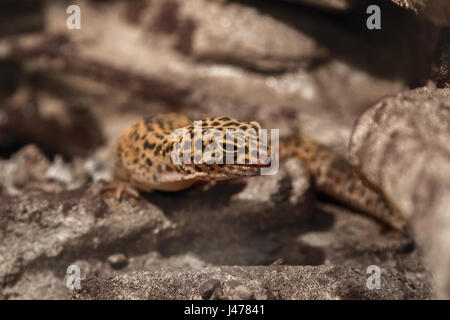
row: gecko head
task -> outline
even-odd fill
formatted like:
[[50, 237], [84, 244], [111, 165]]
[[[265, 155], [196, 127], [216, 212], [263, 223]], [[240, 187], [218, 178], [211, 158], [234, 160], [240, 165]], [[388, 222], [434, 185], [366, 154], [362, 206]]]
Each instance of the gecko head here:
[[227, 117], [215, 117], [196, 121], [192, 124], [180, 129], [174, 141], [172, 154], [176, 159], [172, 158], [172, 162], [178, 170], [186, 174], [193, 174], [208, 180], [225, 180], [235, 177], [260, 175], [261, 168], [270, 166], [270, 147], [265, 137], [261, 133], [261, 126], [256, 122], [246, 122]]

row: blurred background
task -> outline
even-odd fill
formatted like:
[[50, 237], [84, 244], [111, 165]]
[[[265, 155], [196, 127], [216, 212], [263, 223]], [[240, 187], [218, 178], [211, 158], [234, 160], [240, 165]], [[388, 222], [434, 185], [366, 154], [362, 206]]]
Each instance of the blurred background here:
[[[180, 111], [195, 117], [224, 114], [243, 119], [259, 120], [267, 127], [280, 128], [282, 136], [301, 132], [344, 151], [355, 119], [365, 110], [382, 97], [425, 84], [432, 77], [445, 81], [445, 74], [433, 74], [432, 67], [439, 68], [441, 63], [438, 41], [442, 30], [425, 17], [417, 15], [389, 1], [376, 2], [381, 10], [381, 30], [370, 30], [366, 27], [368, 2], [347, 0], [295, 1], [175, 1], [140, 0], [122, 1], [7, 1], [0, 6], [1, 72], [0, 94], [2, 115], [0, 125], [1, 153], [5, 158], [25, 143], [34, 142], [47, 153], [68, 156], [85, 155], [111, 143], [132, 120], [144, 114], [172, 111]], [[67, 21], [71, 15], [65, 11], [72, 4], [77, 4], [81, 10], [81, 29], [67, 29]]]

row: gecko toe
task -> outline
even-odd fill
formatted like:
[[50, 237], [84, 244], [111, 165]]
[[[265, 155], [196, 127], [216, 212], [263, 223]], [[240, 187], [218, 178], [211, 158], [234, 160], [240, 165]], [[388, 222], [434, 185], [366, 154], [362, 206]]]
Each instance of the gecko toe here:
[[99, 194], [105, 194], [112, 193], [116, 199], [120, 202], [122, 199], [122, 195], [127, 195], [138, 200], [141, 198], [139, 192], [132, 186], [127, 182], [113, 182], [105, 186], [100, 189]]

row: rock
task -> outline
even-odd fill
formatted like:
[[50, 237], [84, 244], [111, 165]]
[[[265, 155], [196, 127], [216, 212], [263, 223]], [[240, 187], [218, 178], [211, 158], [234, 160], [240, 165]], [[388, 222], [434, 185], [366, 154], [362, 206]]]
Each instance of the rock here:
[[[226, 290], [238, 290], [230, 297], [237, 298], [246, 298], [253, 297], [257, 300], [280, 299], [425, 299], [430, 293], [430, 286], [418, 278], [412, 280], [390, 268], [381, 268], [381, 290], [370, 289], [366, 286], [368, 275], [365, 270], [340, 266], [278, 266], [274, 267], [266, 266], [225, 266], [204, 268], [200, 270], [185, 272], [181, 271], [139, 272], [131, 272], [108, 279], [93, 277], [81, 282], [81, 290], [72, 295], [72, 299], [200, 299], [197, 288], [208, 279], [216, 279], [224, 283], [224, 287], [230, 287]], [[237, 296], [237, 291], [242, 296]]]
[[22, 76], [20, 65], [16, 61], [12, 60], [6, 60], [0, 59], [0, 71], [3, 75], [2, 79], [0, 79], [0, 101], [12, 95], [17, 89], [19, 87]]
[[290, 1], [288, 2], [303, 4], [312, 6], [328, 10], [337, 11], [346, 11], [352, 8], [356, 5], [357, 1], [351, 0], [282, 0], [285, 1]]
[[89, 109], [82, 106], [67, 106], [63, 101], [46, 97], [30, 98], [31, 93], [22, 91], [17, 93], [4, 107], [0, 112], [0, 116], [6, 120], [0, 122], [0, 133], [11, 135], [17, 140], [37, 144], [45, 151], [49, 153], [58, 153], [69, 156], [83, 155], [87, 155], [104, 142], [103, 134], [98, 122]]
[[[109, 252], [111, 246], [120, 248], [119, 242], [125, 243], [128, 238], [137, 233], [148, 231], [150, 232], [140, 240], [144, 241], [147, 236], [147, 247], [155, 246], [161, 237], [172, 228], [171, 224], [156, 207], [149, 204], [124, 203], [117, 205], [111, 198], [103, 200], [99, 197], [93, 197], [90, 192], [78, 190], [54, 194], [43, 194], [31, 196], [4, 196], [0, 198], [0, 227], [3, 237], [0, 246], [0, 285], [5, 286], [11, 286], [20, 279], [20, 274], [27, 270], [38, 260], [53, 264], [54, 269], [65, 270], [83, 251], [83, 256], [95, 255], [103, 251]], [[128, 248], [141, 242], [132, 240]]]
[[216, 288], [220, 286], [220, 281], [216, 279], [210, 279], [202, 284], [199, 288], [199, 293], [202, 298], [203, 299], [207, 300], [208, 299], [212, 296]]
[[0, 166], [3, 170], [0, 171], [0, 183], [3, 187], [3, 193], [10, 195], [21, 195], [25, 193], [50, 192], [60, 192], [64, 190], [75, 190], [85, 185], [89, 178], [89, 174], [96, 176], [100, 170], [93, 170], [90, 172], [84, 168], [84, 161], [79, 158], [74, 158], [71, 162], [66, 162], [60, 155], [56, 155], [51, 162], [46, 156], [36, 145], [31, 144], [25, 146], [11, 156], [10, 160], [0, 160]]
[[165, 243], [163, 254], [168, 255], [184, 252], [186, 246], [190, 247], [189, 251], [194, 253], [202, 259], [215, 264], [267, 264], [273, 261], [274, 251], [263, 248], [258, 243], [258, 239], [265, 239], [265, 236], [259, 237], [254, 235], [265, 234], [272, 229], [292, 223], [300, 223], [309, 219], [311, 213], [311, 193], [307, 192], [310, 185], [304, 167], [296, 160], [288, 167], [280, 167], [280, 172], [275, 176], [262, 176], [216, 184], [212, 186], [198, 187], [182, 192], [175, 202], [173, 195], [169, 193], [157, 193], [146, 196], [149, 201], [165, 212], [179, 227], [185, 240], [174, 239]]
[[223, 283], [223, 295], [222, 299], [233, 300], [251, 300], [255, 299], [253, 291], [245, 285], [239, 281], [234, 280], [230, 280]]
[[107, 260], [111, 267], [115, 269], [121, 269], [126, 266], [128, 262], [127, 258], [124, 254], [120, 253], [118, 253], [110, 256], [109, 256]]
[[[197, 27], [192, 38], [191, 55], [198, 60], [220, 62], [243, 66], [245, 68], [253, 69], [264, 72], [277, 72], [290, 71], [300, 68], [310, 67], [317, 62], [325, 59], [329, 54], [325, 47], [321, 45], [305, 32], [295, 27], [292, 22], [300, 17], [291, 15], [285, 10], [280, 11], [291, 23], [285, 21], [262, 12], [253, 6], [230, 3], [219, 5], [215, 1], [193, 1], [183, 2], [183, 12], [194, 20]], [[312, 23], [312, 19], [305, 15], [300, 18], [305, 23]]]
[[[93, 260], [94, 265], [98, 261], [96, 257], [106, 255], [108, 263], [115, 269], [125, 268], [126, 256], [115, 255], [120, 248], [123, 255], [129, 256], [129, 252], [147, 252], [159, 246], [165, 254], [174, 256], [190, 247], [189, 251], [206, 260], [217, 263], [242, 264], [254, 263], [263, 264], [273, 260], [273, 250], [268, 251], [251, 245], [248, 240], [254, 233], [265, 232], [276, 227], [307, 219], [311, 213], [310, 198], [307, 193], [309, 186], [305, 170], [301, 165], [292, 163], [289, 167], [280, 169], [281, 173], [275, 179], [271, 176], [262, 176], [249, 179], [247, 184], [243, 181], [222, 183], [208, 188], [199, 187], [180, 193], [159, 193], [143, 195], [147, 200], [138, 201], [130, 199], [118, 203], [113, 197], [94, 195], [95, 191], [81, 189], [53, 194], [36, 194], [0, 197], [0, 229], [4, 237], [0, 245], [0, 284], [9, 288], [0, 294], [8, 296], [19, 293], [24, 295], [28, 286], [38, 285], [32, 282], [27, 285], [22, 275], [38, 273], [43, 276], [40, 270], [34, 270], [33, 266], [44, 261], [53, 270], [64, 270], [79, 258]], [[200, 267], [202, 263], [185, 258], [169, 260], [170, 264], [184, 268], [190, 265]], [[282, 190], [280, 184], [289, 174], [298, 175], [295, 185], [291, 186], [292, 182], [284, 182]], [[277, 195], [281, 192], [288, 192], [286, 202]], [[150, 270], [155, 268], [144, 263], [144, 268]], [[54, 292], [65, 291], [62, 287]], [[135, 269], [138, 263], [132, 262]], [[65, 283], [60, 280], [59, 287]]]
[[[288, 264], [301, 264], [322, 266], [323, 263], [364, 268], [374, 263], [420, 275], [412, 280], [417, 288], [424, 288], [425, 284], [417, 281], [428, 281], [427, 275], [418, 261], [419, 251], [412, 248], [408, 240], [384, 234], [383, 227], [370, 219], [329, 205], [314, 208], [304, 169], [295, 159], [280, 166], [280, 172], [276, 177], [268, 176], [255, 177], [244, 181], [224, 182], [208, 188], [200, 187], [174, 194], [159, 193], [143, 194], [141, 201], [126, 198], [119, 204], [111, 197], [92, 196], [90, 192], [80, 190], [68, 191], [53, 195], [40, 194], [0, 197], [0, 228], [5, 237], [0, 246], [0, 274], [3, 285], [0, 296], [9, 298], [18, 297], [54, 299], [66, 297], [70, 292], [65, 286], [64, 276], [69, 265], [79, 265], [82, 279], [115, 277], [139, 270], [168, 276], [165, 283], [189, 283], [190, 272], [209, 272], [212, 265], [246, 265], [250, 264], [267, 265], [281, 257]], [[276, 293], [259, 284], [237, 279], [243, 287], [224, 282], [232, 280], [223, 275], [219, 278], [206, 276], [192, 287], [192, 295], [199, 299], [209, 291], [210, 285], [199, 288], [210, 279], [219, 280], [222, 285], [213, 290], [210, 299], [222, 299], [254, 297], [258, 299], [278, 297]], [[118, 251], [127, 257], [128, 264], [120, 269], [109, 268], [111, 259]], [[177, 290], [164, 293], [165, 297], [177, 297]], [[289, 279], [290, 274], [282, 270], [279, 278]], [[40, 290], [46, 285], [51, 286], [51, 291]]]
[[431, 78], [436, 82], [438, 87], [450, 87], [450, 28], [444, 28], [441, 32], [440, 39], [436, 48], [431, 67]]
[[392, 2], [425, 18], [429, 20], [438, 26], [444, 27], [445, 26], [450, 26], [450, 3], [446, 0], [392, 0]]
[[13, 2], [5, 1], [0, 4], [0, 38], [7, 36], [30, 32], [35, 32], [40, 31], [44, 28], [45, 20], [44, 7], [45, 9], [45, 1], [41, 0], [34, 1], [31, 3], [26, 0], [19, 0]]
[[409, 221], [413, 232], [418, 242], [422, 247], [425, 254], [425, 261], [435, 276], [437, 297], [450, 298], [450, 275], [448, 271], [450, 267], [450, 238], [449, 234], [450, 226], [449, 214], [450, 198], [450, 89], [436, 89], [432, 87], [424, 87], [402, 93], [382, 100], [362, 115], [356, 124], [352, 135], [349, 154], [351, 162], [360, 168], [369, 181], [381, 188], [388, 198]]

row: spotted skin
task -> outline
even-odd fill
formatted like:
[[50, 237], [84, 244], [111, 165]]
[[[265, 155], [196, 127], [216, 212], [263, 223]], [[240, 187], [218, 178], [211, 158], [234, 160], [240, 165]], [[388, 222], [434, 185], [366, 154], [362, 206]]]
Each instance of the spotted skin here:
[[[263, 165], [259, 161], [258, 153], [253, 152], [260, 146], [256, 143], [260, 128], [256, 122], [246, 122], [227, 117], [214, 117], [201, 120], [201, 127], [199, 131], [194, 125], [194, 121], [181, 114], [172, 113], [145, 117], [130, 126], [121, 136], [116, 146], [115, 176], [118, 180], [127, 181], [136, 188], [146, 191], [158, 190], [169, 191], [176, 191], [184, 189], [199, 181], [219, 181], [241, 176], [255, 176], [260, 174], [260, 169]], [[212, 152], [204, 152], [204, 156], [198, 164], [195, 160], [196, 153], [194, 147], [205, 151], [208, 146], [214, 151], [212, 143], [215, 141], [222, 151], [223, 163], [229, 153], [237, 161], [237, 154], [238, 140], [234, 137], [230, 140], [226, 133], [228, 128], [239, 132], [248, 132], [245, 142], [244, 165], [234, 165], [220, 164], [213, 162], [215, 156], [219, 156]], [[183, 150], [190, 150], [190, 164], [184, 164], [187, 162], [174, 163], [171, 156], [173, 150], [185, 161]], [[185, 134], [189, 135], [191, 141], [183, 140], [184, 135], [180, 135], [177, 139], [174, 135], [176, 129], [182, 129]], [[257, 160], [254, 164], [250, 166], [250, 159]], [[196, 138], [201, 131], [203, 139]], [[268, 147], [267, 156], [270, 156], [270, 148]]]
[[327, 147], [316, 142], [302, 137], [291, 137], [280, 142], [280, 156], [283, 158], [296, 157], [303, 161], [309, 173], [311, 181], [317, 190], [355, 209], [360, 210], [385, 223], [401, 231], [405, 230], [406, 221], [394, 206], [393, 207], [376, 187], [371, 185], [341, 156], [332, 151]]
[[[196, 139], [194, 121], [181, 114], [172, 113], [145, 117], [130, 126], [122, 135], [118, 142], [116, 150], [115, 177], [119, 180], [128, 182], [136, 188], [145, 191], [159, 190], [168, 191], [178, 191], [189, 187], [197, 181], [212, 181], [225, 180], [242, 176], [255, 176], [260, 174], [260, 169], [264, 166], [259, 160], [264, 154], [255, 153], [255, 146], [260, 147], [257, 137], [261, 128], [258, 123], [241, 121], [228, 117], [214, 117], [201, 120], [203, 139]], [[294, 137], [280, 141], [280, 158], [296, 157], [303, 161], [317, 190], [334, 198], [354, 208], [361, 210], [399, 230], [404, 230], [405, 222], [393, 207], [389, 205], [381, 193], [370, 187], [356, 174], [354, 168], [343, 158], [321, 144], [299, 137]], [[231, 152], [236, 158], [237, 140], [229, 138], [226, 134], [226, 129], [240, 130], [250, 133], [245, 137], [244, 165], [208, 164], [208, 160], [212, 160], [212, 155], [204, 157], [202, 164], [195, 164], [195, 146], [205, 149], [214, 141], [223, 147], [223, 160]], [[174, 163], [171, 157], [172, 149], [182, 160], [190, 159], [192, 164]], [[172, 135], [176, 129], [182, 129], [185, 135], [192, 137], [190, 141], [183, 140], [183, 135], [173, 139]], [[271, 151], [269, 146], [263, 146], [268, 150], [266, 156], [270, 158]], [[185, 156], [182, 150], [190, 150], [192, 154]], [[250, 160], [255, 161], [256, 156], [256, 164], [248, 165]]]

